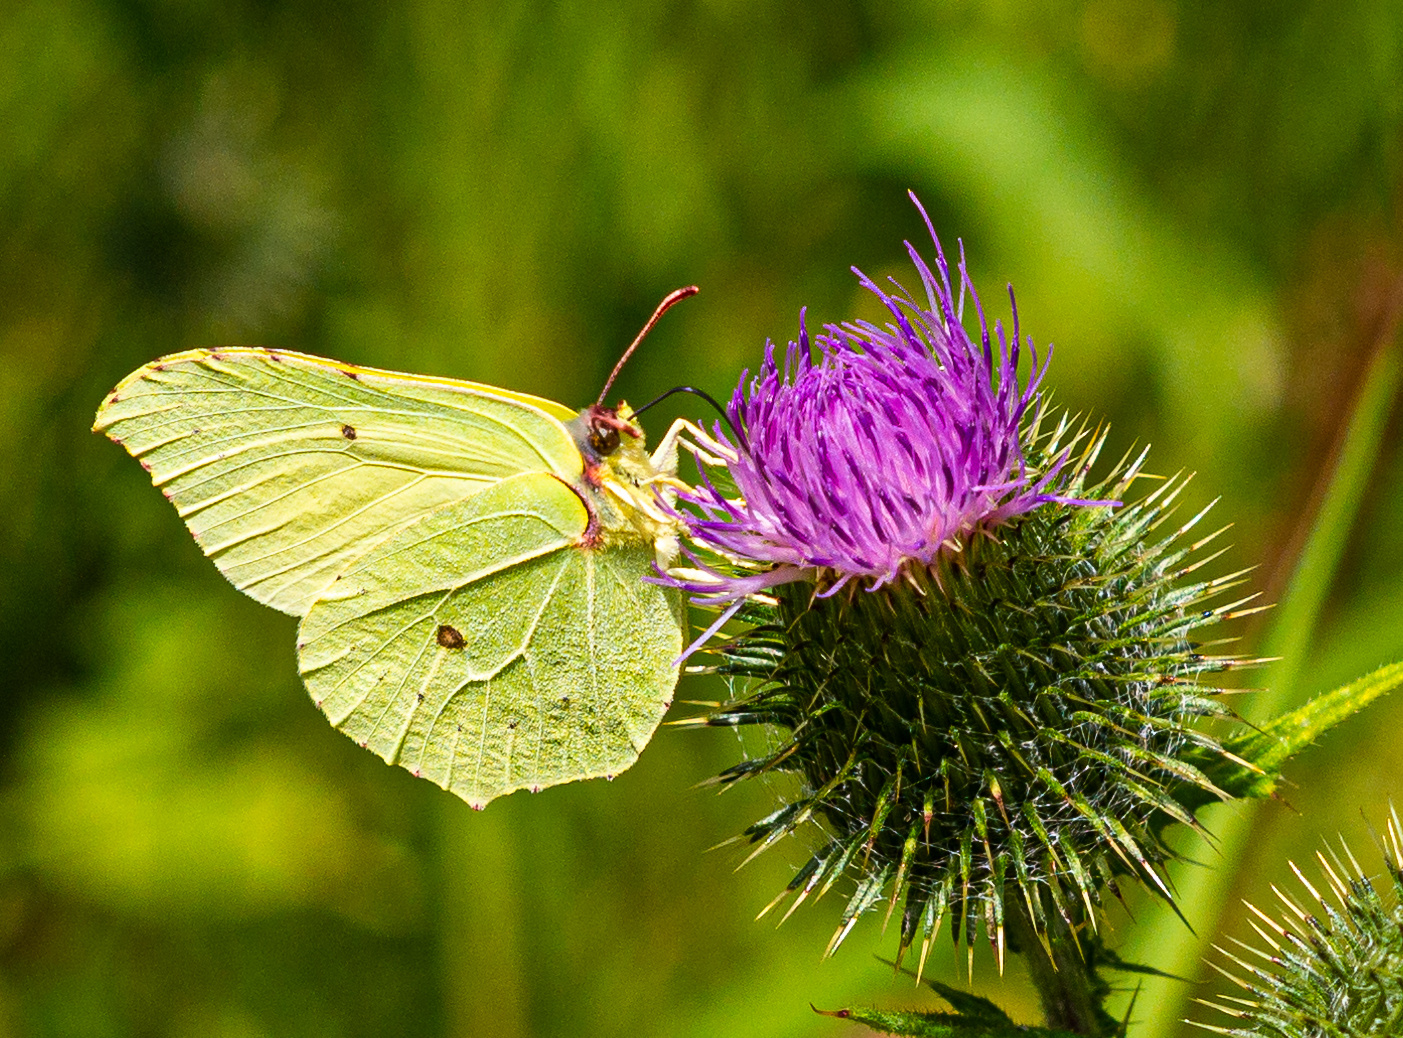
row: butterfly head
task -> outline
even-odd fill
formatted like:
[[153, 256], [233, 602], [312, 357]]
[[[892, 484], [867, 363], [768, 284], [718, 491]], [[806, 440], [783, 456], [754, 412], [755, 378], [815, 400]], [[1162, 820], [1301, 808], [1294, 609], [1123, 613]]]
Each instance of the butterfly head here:
[[675, 551], [677, 520], [661, 506], [660, 495], [669, 495], [676, 480], [675, 471], [660, 470], [646, 450], [644, 432], [634, 420], [634, 412], [622, 402], [616, 408], [595, 404], [583, 410], [568, 426], [585, 462], [581, 489], [591, 513], [591, 536], [603, 543], [650, 542], [669, 555]]
[[596, 465], [617, 454], [625, 443], [625, 438], [641, 441], [643, 434], [641, 429], [631, 421], [632, 413], [625, 404], [615, 409], [595, 404], [582, 411], [574, 424], [578, 424], [579, 428], [571, 429], [587, 462]]
[[[590, 511], [590, 524], [584, 540], [596, 545], [649, 543], [655, 548], [660, 566], [666, 567], [677, 553], [681, 523], [671, 506], [677, 492], [675, 445], [661, 453], [666, 460], [657, 463], [645, 450], [643, 431], [634, 421], [636, 413], [622, 402], [616, 407], [606, 407], [603, 402], [624, 364], [657, 321], [673, 304], [698, 292], [697, 286], [686, 286], [666, 296], [612, 370], [596, 402], [582, 411], [568, 426], [584, 461], [582, 484], [576, 487]], [[671, 435], [664, 442], [675, 444]]]

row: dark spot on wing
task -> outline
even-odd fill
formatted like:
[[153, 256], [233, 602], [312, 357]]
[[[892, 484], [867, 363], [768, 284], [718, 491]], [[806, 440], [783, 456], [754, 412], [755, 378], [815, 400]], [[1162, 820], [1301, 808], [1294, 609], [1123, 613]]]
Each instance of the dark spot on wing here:
[[277, 354], [273, 352], [269, 351], [267, 355], [270, 361], [277, 363], [282, 362], [282, 358]]
[[508, 728], [511, 730], [515, 730], [518, 726], [519, 721], [513, 720], [508, 723]]
[[346, 369], [342, 369], [343, 374], [352, 379], [359, 381], [359, 375], [355, 372], [351, 370]]
[[343, 424], [340, 431], [342, 436], [349, 440], [354, 440], [358, 437], [355, 428], [348, 424]]
[[447, 624], [442, 624], [437, 627], [436, 640], [440, 646], [450, 649], [462, 649], [465, 644], [465, 639], [459, 630]]

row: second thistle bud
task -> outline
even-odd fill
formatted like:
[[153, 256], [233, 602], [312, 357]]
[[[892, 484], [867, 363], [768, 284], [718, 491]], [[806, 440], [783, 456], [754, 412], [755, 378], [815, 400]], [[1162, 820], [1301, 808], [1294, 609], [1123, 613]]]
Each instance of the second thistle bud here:
[[1230, 968], [1215, 967], [1242, 990], [1242, 994], [1202, 1002], [1236, 1021], [1230, 1028], [1199, 1023], [1203, 1029], [1234, 1038], [1366, 1038], [1398, 1034], [1403, 1028], [1403, 826], [1392, 808], [1376, 842], [1383, 858], [1381, 875], [1366, 873], [1342, 839], [1337, 852], [1317, 855], [1325, 891], [1319, 890], [1294, 863], [1292, 867], [1306, 894], [1293, 896], [1273, 887], [1282, 905], [1276, 918], [1248, 904], [1255, 918], [1252, 923], [1264, 948], [1238, 942], [1236, 950], [1217, 949], [1230, 963]]

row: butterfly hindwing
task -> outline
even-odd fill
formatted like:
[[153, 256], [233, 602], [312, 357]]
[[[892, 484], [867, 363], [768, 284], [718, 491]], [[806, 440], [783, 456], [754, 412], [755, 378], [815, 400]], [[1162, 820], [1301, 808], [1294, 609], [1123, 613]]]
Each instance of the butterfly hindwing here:
[[654, 563], [651, 545], [589, 546], [583, 543], [589, 516], [578, 494], [552, 475], [531, 473], [509, 477], [465, 500], [441, 508], [383, 542], [350, 567], [312, 605], [299, 630], [299, 662], [308, 690], [335, 726], [388, 761], [434, 781], [478, 807], [502, 793], [621, 772], [635, 760], [670, 703], [681, 645], [681, 603], [677, 592], [644, 582]]
[[300, 617], [337, 574], [407, 524], [521, 472], [548, 472], [575, 483], [583, 469], [579, 451], [564, 425], [575, 413], [551, 401], [471, 383], [379, 371], [295, 353], [246, 348], [179, 353], [147, 365], [122, 382], [105, 401], [94, 425], [137, 457], [176, 508], [204, 551], [236, 586], [263, 603]]

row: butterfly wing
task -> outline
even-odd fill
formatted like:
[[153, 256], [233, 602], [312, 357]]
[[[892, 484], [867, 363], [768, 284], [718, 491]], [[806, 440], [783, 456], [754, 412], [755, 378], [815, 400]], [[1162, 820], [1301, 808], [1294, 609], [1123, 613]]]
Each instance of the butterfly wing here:
[[351, 566], [314, 602], [299, 628], [299, 666], [311, 695], [335, 726], [385, 759], [449, 789], [476, 807], [513, 790], [620, 773], [638, 757], [671, 701], [682, 644], [682, 605], [678, 592], [644, 582], [655, 557], [650, 543], [595, 548], [582, 544], [590, 518], [579, 496], [552, 474], [530, 473], [509, 477], [469, 498], [443, 507], [388, 538]]
[[153, 362], [122, 381], [103, 403], [94, 426], [136, 456], [181, 515], [201, 547], [233, 584], [260, 602], [301, 617], [316, 595], [357, 559], [410, 523], [520, 472], [549, 472], [570, 484], [579, 480], [584, 462], [564, 425], [576, 413], [551, 401], [471, 383], [361, 368], [307, 355], [249, 348], [190, 351]]

